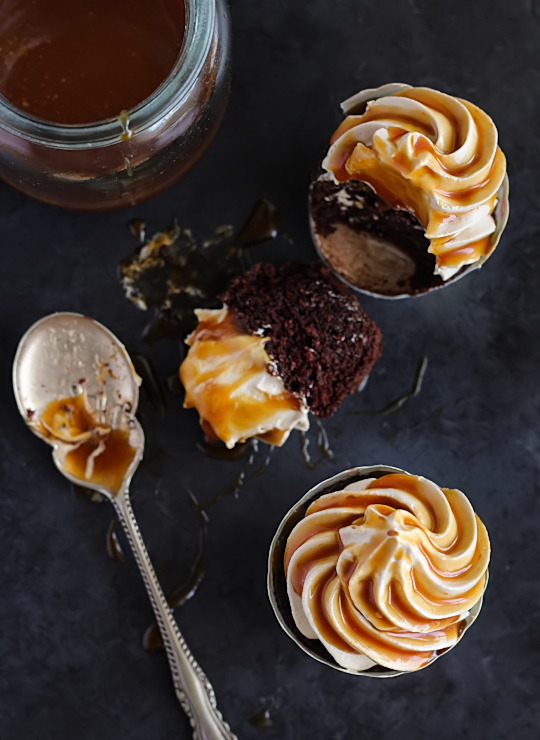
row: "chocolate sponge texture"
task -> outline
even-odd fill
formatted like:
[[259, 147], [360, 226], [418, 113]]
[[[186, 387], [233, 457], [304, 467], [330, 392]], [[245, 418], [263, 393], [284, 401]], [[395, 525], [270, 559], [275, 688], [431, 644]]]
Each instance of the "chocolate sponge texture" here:
[[244, 275], [234, 279], [220, 298], [234, 313], [244, 329], [251, 334], [257, 334], [268, 338], [265, 348], [272, 361], [270, 371], [281, 377], [287, 390], [306, 401], [310, 411], [322, 418], [331, 416], [345, 397], [355, 391], [382, 352], [382, 338], [378, 328], [367, 316], [354, 296], [322, 263], [306, 264], [291, 262], [278, 267], [270, 264], [256, 264]]

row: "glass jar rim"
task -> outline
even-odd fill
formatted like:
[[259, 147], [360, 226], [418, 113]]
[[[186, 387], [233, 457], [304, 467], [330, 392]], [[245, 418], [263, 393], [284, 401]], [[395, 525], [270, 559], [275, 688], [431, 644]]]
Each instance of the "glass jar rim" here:
[[[166, 118], [178, 102], [185, 98], [197, 80], [212, 43], [216, 11], [215, 0], [185, 0], [186, 28], [183, 43], [175, 65], [168, 76], [153, 93], [128, 113], [129, 130], [134, 134], [150, 129]], [[125, 125], [117, 117], [89, 124], [77, 125], [57, 124], [27, 115], [0, 94], [0, 127], [20, 138], [36, 143], [64, 149], [74, 149], [100, 147], [118, 143], [125, 132]]]

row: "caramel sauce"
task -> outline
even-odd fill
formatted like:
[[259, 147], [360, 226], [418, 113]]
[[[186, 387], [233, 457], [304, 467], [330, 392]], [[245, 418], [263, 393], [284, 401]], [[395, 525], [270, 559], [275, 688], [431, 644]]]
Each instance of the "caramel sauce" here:
[[[340, 574], [340, 578], [346, 583], [348, 583], [356, 569], [358, 564], [355, 559], [350, 559], [342, 569]], [[342, 549], [342, 545], [340, 549]], [[341, 545], [341, 539], [340, 542]]]
[[314, 564], [327, 558], [332, 557], [336, 558], [339, 553], [339, 549], [337, 541], [337, 533], [334, 541], [321, 546], [317, 551], [317, 557], [313, 558], [311, 554], [303, 558], [299, 558], [294, 573], [294, 577], [292, 581], [292, 585], [296, 593], [301, 596], [306, 577]]
[[476, 194], [483, 189], [489, 186], [490, 182], [490, 177], [492, 170], [491, 170], [487, 178], [483, 181], [466, 189], [455, 191], [449, 191], [437, 190], [437, 194], [441, 196], [445, 199], [464, 204], [470, 204]]
[[4, 0], [0, 5], [0, 93], [27, 114], [59, 124], [85, 124], [119, 116], [122, 110], [132, 109], [150, 96], [169, 75], [179, 55], [185, 31], [185, 8], [182, 0], [74, 0]]
[[[189, 340], [191, 347], [187, 357], [180, 369], [180, 377], [186, 391], [184, 407], [188, 408], [195, 407], [204, 421], [206, 434], [211, 429], [215, 436], [224, 441], [239, 437], [241, 441], [253, 435], [253, 430], [261, 427], [277, 413], [300, 409], [300, 402], [290, 393], [284, 389], [280, 394], [270, 395], [260, 391], [254, 396], [241, 393], [241, 386], [262, 372], [266, 372], [270, 360], [264, 349], [264, 340], [260, 337], [250, 335], [237, 325], [231, 312], [227, 312], [225, 318], [219, 322], [214, 314], [202, 320]], [[271, 445], [281, 445], [286, 433], [279, 430], [270, 430], [260, 436]]]
[[361, 622], [355, 618], [354, 612], [348, 600], [342, 591], [339, 597], [340, 614], [347, 629], [353, 634], [363, 643], [370, 646], [378, 652], [388, 657], [394, 661], [400, 661], [404, 667], [411, 668], [414, 666], [418, 668], [428, 664], [432, 659], [431, 652], [426, 655], [420, 652], [413, 652], [405, 650], [401, 650], [379, 638], [369, 630], [365, 628]]
[[358, 652], [346, 642], [342, 640], [328, 621], [326, 615], [325, 596], [325, 592], [327, 588], [336, 577], [335, 572], [332, 570], [331, 574], [324, 580], [320, 579], [310, 591], [308, 597], [317, 607], [311, 611], [318, 630], [325, 640], [334, 646], [338, 649], [348, 653], [354, 653]]
[[[431, 604], [435, 607], [448, 605], [453, 608], [459, 607], [462, 612], [472, 607], [479, 599], [484, 591], [485, 583], [485, 576], [480, 579], [469, 591], [463, 591], [459, 596], [453, 597], [447, 597], [437, 596], [435, 601], [427, 591], [420, 586], [420, 585], [413, 569], [411, 573], [411, 582], [413, 589], [427, 604]], [[431, 563], [428, 562], [431, 568]]]
[[[388, 595], [388, 599], [389, 605], [405, 618], [411, 624], [417, 624], [430, 633], [443, 629], [456, 623], [457, 617], [452, 617], [440, 619], [433, 619], [431, 620], [419, 617], [407, 604], [398, 582], [393, 580], [390, 584]], [[418, 594], [419, 592], [415, 585], [413, 575], [412, 579], [413, 583], [413, 588]], [[394, 627], [392, 631], [397, 632]]]
[[133, 236], [137, 239], [140, 244], [144, 244], [146, 240], [146, 225], [145, 221], [139, 218], [133, 218], [129, 223], [129, 228]]
[[148, 395], [149, 399], [158, 412], [162, 419], [165, 417], [166, 403], [164, 394], [161, 383], [150, 360], [145, 356], [141, 354], [133, 354], [131, 357], [133, 364], [137, 373], [143, 381], [143, 388]]
[[[331, 526], [326, 527], [319, 524], [303, 529], [301, 536], [293, 532], [288, 539], [284, 557], [285, 572], [287, 573], [291, 558], [300, 547], [312, 537], [323, 532], [336, 532], [336, 546], [341, 547], [341, 542], [337, 536], [338, 530], [342, 528], [350, 525], [362, 516], [361, 512], [350, 514], [346, 514], [338, 520], [334, 519]], [[318, 561], [318, 557], [311, 560], [312, 564]], [[307, 511], [306, 516], [310, 513]]]
[[[345, 492], [337, 498], [331, 498], [326, 500], [320, 499], [311, 504], [305, 515], [318, 511], [322, 511], [334, 507], [338, 501], [340, 507], [354, 508], [357, 512], [356, 517], [361, 517], [367, 506], [373, 504], [377, 504], [392, 509], [396, 509], [396, 501], [388, 496], [382, 495], [377, 492], [373, 493], [368, 493], [374, 489], [368, 488], [363, 491], [358, 491], [355, 495]], [[405, 505], [401, 505], [402, 510], [410, 512]], [[389, 484], [381, 487], [384, 488], [390, 488]]]
[[475, 262], [489, 253], [491, 242], [490, 237], [488, 236], [448, 252], [437, 254], [437, 262], [438, 266], [457, 266], [469, 262]]
[[106, 545], [107, 553], [111, 559], [117, 562], [124, 562], [124, 555], [116, 530], [119, 523], [118, 518], [114, 518], [110, 524], [107, 532]]
[[84, 393], [78, 396], [69, 397], [50, 402], [40, 414], [39, 419], [43, 431], [47, 437], [54, 437], [67, 442], [75, 442], [97, 433], [106, 433], [109, 429], [104, 425], [100, 425], [93, 416], [86, 403]]
[[300, 450], [302, 458], [304, 464], [307, 469], [315, 469], [316, 465], [312, 460], [309, 450], [309, 446], [310, 442], [306, 432], [302, 431], [301, 430], [300, 435], [301, 445]]
[[[429, 139], [414, 133], [412, 147], [415, 155], [425, 151], [433, 155], [441, 169], [448, 174], [458, 177], [464, 174], [473, 167], [480, 158], [479, 147], [474, 155], [466, 162], [459, 166], [448, 167], [442, 158], [439, 158], [434, 143]], [[451, 193], [446, 195], [452, 197]]]
[[194, 237], [190, 229], [181, 228], [174, 223], [167, 231], [156, 234], [151, 240], [147, 241], [120, 264], [120, 278], [128, 299], [134, 302], [140, 307], [156, 309], [154, 317], [144, 330], [143, 337], [147, 343], [168, 336], [183, 340], [196, 326], [195, 308], [216, 308], [219, 304], [215, 297], [222, 293], [233, 278], [245, 271], [245, 251], [254, 245], [276, 237], [278, 233], [279, 213], [270, 201], [263, 199], [258, 202], [247, 220], [236, 236], [231, 241], [222, 227], [215, 230], [216, 237], [206, 246]]
[[[429, 512], [432, 519], [432, 529], [436, 531], [438, 527], [438, 518], [436, 512], [419, 487], [419, 483], [414, 476], [398, 473], [385, 475], [370, 483], [366, 490], [372, 490], [380, 488], [395, 488], [406, 492], [418, 498], [425, 505]], [[396, 502], [394, 501], [388, 504], [396, 509]], [[400, 506], [404, 510], [408, 510]]]
[[[63, 463], [63, 470], [82, 481], [93, 483], [101, 486], [111, 493], [116, 494], [119, 490], [125, 475], [135, 455], [136, 450], [129, 443], [129, 430], [113, 430], [102, 440], [92, 439], [81, 444], [67, 454]], [[104, 446], [104, 450], [94, 457], [92, 473], [87, 477], [87, 466], [91, 455], [97, 451], [100, 445]]]
[[[385, 118], [384, 107], [374, 105], [359, 116], [351, 115], [344, 120], [331, 139], [332, 145], [343, 136], [342, 144], [331, 155], [332, 163], [331, 168], [338, 181], [358, 179], [371, 185], [379, 197], [388, 202], [391, 207], [405, 210], [413, 214], [426, 230], [426, 238], [431, 240], [429, 252], [436, 256], [436, 272], [452, 275], [464, 266], [478, 262], [489, 255], [492, 248], [492, 240], [489, 236], [460, 247], [452, 247], [449, 243], [456, 234], [430, 239], [429, 234], [437, 233], [436, 228], [456, 220], [451, 213], [440, 213], [430, 206], [430, 194], [434, 193], [442, 200], [458, 206], [475, 207], [489, 205], [489, 216], [494, 212], [495, 196], [485, 201], [485, 193], [492, 192], [493, 183], [502, 181], [505, 169], [505, 158], [497, 147], [486, 178], [470, 187], [464, 187], [458, 178], [471, 176], [486, 164], [486, 130], [477, 108], [461, 100], [474, 122], [476, 139], [472, 155], [467, 162], [462, 161], [452, 165], [450, 156], [463, 145], [467, 128], [450, 110], [435, 102], [432, 91], [419, 89], [395, 94], [421, 103], [445, 116], [451, 138], [445, 144], [445, 152], [440, 152], [433, 140], [435, 132], [421, 120], [392, 111], [391, 118], [395, 125], [385, 126], [387, 141], [394, 142], [409, 133], [413, 156], [426, 152], [432, 155], [443, 172], [451, 176], [449, 185], [436, 168], [416, 162], [414, 171], [411, 171], [411, 152], [397, 146], [389, 167], [379, 157], [380, 143], [375, 136], [371, 147], [355, 141], [354, 134], [347, 137], [347, 133], [357, 125]], [[437, 183], [457, 189], [446, 192]]]
[[384, 475], [371, 482], [365, 490], [370, 490], [382, 488], [395, 488], [409, 493], [416, 496], [420, 494], [417, 481], [413, 476], [401, 473], [389, 473], [391, 474]]
[[[412, 131], [421, 133], [428, 137], [434, 135], [430, 126], [425, 126], [414, 117], [392, 112], [392, 121], [403, 124], [403, 128], [398, 125], [389, 127], [389, 129], [394, 129], [395, 131], [393, 138], [395, 139], [407, 132]], [[376, 120], [379, 116], [379, 112], [366, 112], [361, 117], [361, 122], [358, 116], [352, 115], [347, 117], [338, 128], [331, 138], [330, 143], [333, 144], [345, 133], [361, 123]]]
[[164, 647], [163, 640], [158, 625], [154, 622], [144, 631], [142, 642], [143, 647], [149, 654], [158, 654]]
[[[339, 606], [341, 617], [347, 630], [358, 638], [360, 642], [395, 662], [398, 661], [404, 669], [415, 670], [429, 664], [438, 654], [432, 649], [422, 650], [422, 643], [430, 644], [435, 640], [453, 639], [459, 635], [459, 629], [455, 619], [435, 621], [429, 624], [431, 631], [419, 633], [398, 630], [387, 622], [387, 629], [381, 629], [381, 636], [377, 635], [376, 628], [366, 627], [358, 617], [343, 590], [339, 592]], [[351, 653], [358, 652], [338, 635], [326, 616], [326, 591], [336, 576], [333, 569], [329, 576], [322, 576], [309, 593], [309, 598], [315, 607], [311, 612], [320, 633], [325, 640], [336, 648]], [[384, 632], [418, 642], [418, 649], [402, 649], [384, 639]], [[373, 596], [373, 582], [369, 579], [362, 584], [364, 596], [376, 615], [377, 609]], [[395, 593], [390, 597], [395, 606], [399, 601]], [[408, 621], [419, 621], [416, 617]], [[379, 619], [382, 620], [382, 615], [378, 614]]]
[[[459, 136], [461, 128], [458, 120], [450, 108], [443, 105], [438, 105], [436, 100], [431, 94], [429, 90], [418, 88], [411, 90], [403, 90], [395, 93], [395, 97], [403, 97], [412, 99], [422, 103], [441, 114], [447, 119], [454, 134], [453, 149], [463, 146], [463, 141]], [[417, 128], [419, 128], [416, 119], [411, 119], [415, 121]], [[458, 100], [463, 103], [467, 102], [456, 98]], [[472, 116], [472, 111], [468, 108], [469, 112]]]
[[[388, 657], [393, 661], [399, 661], [404, 669], [411, 670], [417, 669], [429, 664], [434, 658], [434, 651], [408, 650], [400, 649], [380, 638], [370, 630], [366, 629], [360, 621], [355, 616], [353, 609], [344, 593], [341, 592], [339, 598], [340, 610], [343, 621], [348, 629], [354, 634], [365, 644], [370, 646], [379, 653]], [[426, 639], [428, 635], [413, 633], [400, 633], [404, 637], [410, 634], [411, 639]], [[333, 644], [333, 640], [328, 640]], [[433, 637], [433, 633], [429, 634]]]
[[69, 474], [82, 482], [100, 485], [112, 494], [116, 494], [120, 488], [126, 473], [135, 456], [136, 450], [129, 443], [129, 429], [113, 429], [97, 421], [89, 408], [84, 394], [80, 395], [50, 402], [40, 414], [37, 428], [52, 440], [56, 440], [71, 447], [62, 461], [62, 467]]
[[359, 179], [371, 185], [379, 197], [386, 201], [394, 208], [406, 210], [414, 215], [426, 229], [429, 219], [429, 214], [421, 190], [418, 186], [404, 178], [399, 172], [395, 172], [384, 167], [376, 158], [367, 169], [362, 160], [358, 158], [362, 151], [357, 146], [345, 163], [345, 176], [341, 173], [336, 173], [337, 180]]
[[269, 727], [273, 725], [273, 721], [271, 716], [270, 707], [266, 706], [258, 712], [249, 718], [249, 722], [253, 727], [257, 729], [261, 729]]
[[[335, 598], [339, 598], [339, 608], [345, 634], [349, 634], [352, 644], [357, 640], [357, 647], [353, 651], [383, 656], [396, 667], [413, 671], [428, 664], [447, 648], [435, 649], [438, 645], [456, 642], [466, 625], [455, 612], [464, 612], [480, 600], [485, 586], [485, 574], [469, 590], [453, 595], [447, 594], [435, 595], [426, 590], [430, 581], [423, 582], [423, 573], [410, 568], [408, 585], [402, 583], [399, 577], [390, 579], [385, 593], [381, 596], [389, 611], [389, 618], [382, 613], [375, 598], [373, 578], [384, 569], [389, 561], [401, 559], [403, 553], [395, 549], [400, 530], [387, 528], [387, 518], [400, 507], [390, 499], [387, 506], [377, 497], [377, 489], [394, 488], [410, 493], [428, 506], [436, 523], [436, 516], [418, 477], [393, 472], [375, 480], [365, 490], [354, 495], [338, 492], [311, 504], [301, 525], [289, 536], [285, 553], [285, 572], [290, 566], [291, 559], [299, 548], [320, 532], [329, 533], [324, 538], [308, 547], [296, 556], [291, 584], [300, 598], [304, 591], [306, 579], [313, 567], [324, 568], [309, 587], [310, 613], [322, 638], [337, 649], [351, 652], [351, 648], [334, 622], [333, 610], [336, 606]], [[470, 563], [454, 573], [441, 573], [433, 566], [429, 555], [422, 546], [422, 537], [428, 538], [411, 512], [407, 510], [397, 514], [401, 529], [418, 529], [420, 539], [417, 543], [428, 567], [440, 576], [454, 578], [464, 574], [486, 555], [480, 541]], [[354, 543], [344, 547], [340, 535], [341, 528], [357, 524], [368, 526], [373, 532], [367, 553], [364, 542], [361, 556]], [[328, 508], [350, 510], [341, 517], [329, 512], [326, 526], [320, 520], [309, 527], [309, 514], [324, 511]], [[419, 598], [434, 609], [436, 616], [425, 618], [416, 611], [415, 604]], [[459, 521], [459, 508], [452, 496], [447, 496], [454, 516]], [[461, 547], [459, 533], [445, 552]], [[363, 569], [361, 580], [351, 579], [360, 565]], [[441, 612], [454, 612], [451, 616], [436, 617]], [[412, 600], [407, 596], [409, 585], [413, 592]], [[365, 558], [369, 558], [369, 571], [366, 570]], [[404, 622], [406, 628], [397, 627]]]
[[[442, 571], [436, 568], [430, 560], [430, 557], [424, 548], [420, 539], [418, 542], [418, 548], [424, 557], [430, 564], [431, 568], [438, 576], [451, 579], [459, 577], [469, 571], [474, 566], [474, 559], [464, 567], [455, 571]], [[447, 555], [451, 555], [454, 548], [459, 541], [458, 536], [449, 548], [438, 548]]]

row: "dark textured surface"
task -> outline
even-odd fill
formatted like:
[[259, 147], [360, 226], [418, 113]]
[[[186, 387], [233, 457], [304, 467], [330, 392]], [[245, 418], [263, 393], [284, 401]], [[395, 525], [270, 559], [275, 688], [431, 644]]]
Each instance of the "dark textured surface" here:
[[[234, 80], [230, 107], [215, 146], [186, 180], [159, 198], [130, 211], [98, 215], [64, 213], [33, 202], [0, 185], [0, 216], [3, 255], [0, 376], [2, 485], [0, 499], [0, 738], [70, 740], [191, 738], [189, 727], [173, 694], [164, 655], [148, 656], [140, 647], [141, 634], [151, 619], [150, 608], [131, 557], [123, 565], [109, 559], [104, 548], [111, 507], [77, 500], [55, 470], [48, 449], [23, 426], [12, 398], [9, 370], [18, 340], [32, 322], [54, 309], [83, 311], [106, 323], [134, 351], [146, 351], [138, 337], [147, 317], [125, 301], [116, 281], [115, 264], [135, 247], [126, 222], [135, 215], [147, 219], [150, 231], [167, 225], [173, 215], [204, 233], [227, 221], [239, 226], [258, 197], [265, 194], [282, 209], [284, 226], [296, 242], [257, 247], [259, 258], [314, 258], [308, 237], [306, 198], [310, 175], [327, 138], [340, 120], [339, 101], [359, 89], [395, 80], [431, 86], [471, 99], [494, 117], [509, 164], [512, 194], [510, 223], [497, 251], [482, 270], [430, 296], [399, 303], [362, 299], [363, 306], [384, 332], [385, 350], [364, 393], [346, 401], [327, 427], [336, 456], [312, 471], [302, 466], [297, 435], [276, 453], [268, 470], [248, 483], [238, 499], [226, 498], [210, 509], [209, 570], [197, 596], [177, 613], [190, 645], [217, 689], [220, 705], [240, 739], [299, 740], [504, 738], [537, 739], [540, 733], [539, 591], [540, 455], [538, 368], [540, 364], [540, 299], [535, 272], [540, 269], [539, 156], [540, 10], [531, 0], [436, 3], [431, 0], [315, 0], [308, 2], [233, 0]], [[466, 491], [489, 529], [493, 547], [490, 584], [481, 618], [458, 647], [424, 672], [391, 680], [355, 679], [320, 665], [303, 655], [278, 627], [265, 595], [266, 552], [282, 515], [313, 483], [353, 464], [392, 464]], [[147, 462], [134, 480], [135, 507], [156, 564], [169, 590], [186, 576], [197, 546], [197, 521], [185, 490], [188, 485], [200, 499], [210, 496], [235, 476], [241, 464], [209, 461], [194, 446], [199, 431], [194, 413], [182, 411], [180, 399], [169, 398], [165, 424], [143, 396], [141, 419], [148, 436]], [[392, 416], [354, 416], [355, 411], [378, 408], [410, 388], [418, 359], [427, 352], [430, 362], [421, 394]], [[172, 342], [153, 346], [148, 352], [163, 378], [176, 368], [179, 350]], [[272, 727], [257, 730], [247, 720], [271, 700]]]

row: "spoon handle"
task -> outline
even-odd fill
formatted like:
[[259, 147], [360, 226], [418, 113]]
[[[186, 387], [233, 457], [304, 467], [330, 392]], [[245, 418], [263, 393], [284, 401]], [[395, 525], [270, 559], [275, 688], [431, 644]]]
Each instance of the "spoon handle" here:
[[118, 517], [124, 528], [147, 590], [164, 643], [173, 679], [176, 695], [188, 717], [192, 726], [194, 740], [237, 740], [217, 708], [215, 693], [209, 681], [191, 653], [180, 631], [157, 578], [132, 509], [128, 491], [123, 490], [112, 500]]

